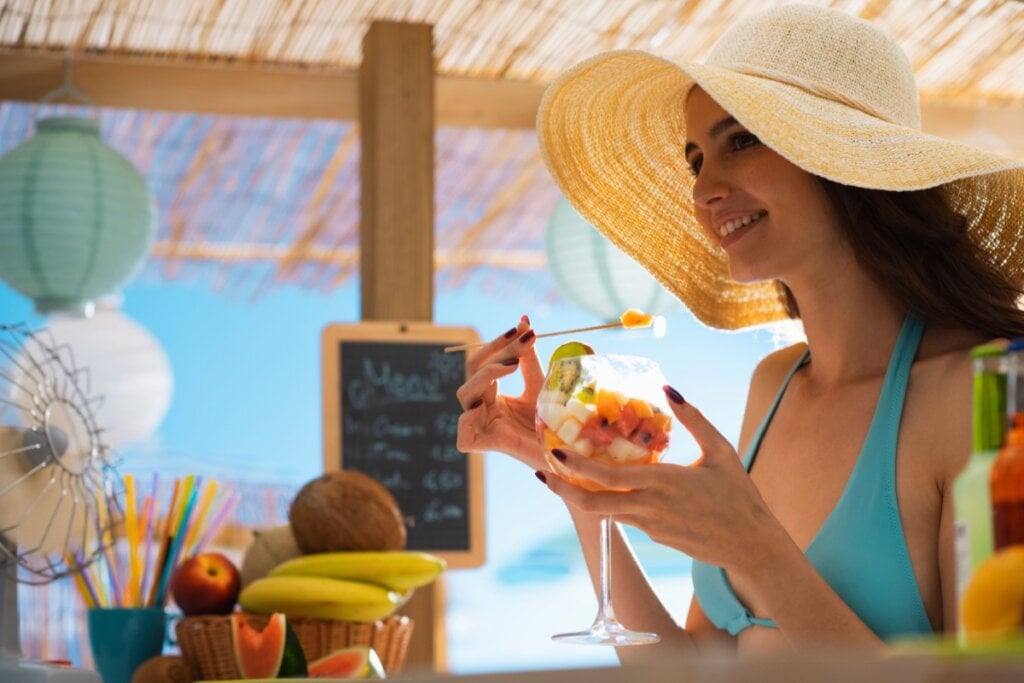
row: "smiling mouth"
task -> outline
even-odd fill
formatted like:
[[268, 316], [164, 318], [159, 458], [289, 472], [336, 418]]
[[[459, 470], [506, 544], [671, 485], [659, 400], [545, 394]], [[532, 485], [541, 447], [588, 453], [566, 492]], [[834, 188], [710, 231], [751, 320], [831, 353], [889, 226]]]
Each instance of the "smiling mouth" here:
[[758, 221], [768, 213], [764, 210], [745, 216], [727, 221], [721, 224], [718, 228], [718, 232], [720, 237], [724, 238], [741, 228], [752, 224]]

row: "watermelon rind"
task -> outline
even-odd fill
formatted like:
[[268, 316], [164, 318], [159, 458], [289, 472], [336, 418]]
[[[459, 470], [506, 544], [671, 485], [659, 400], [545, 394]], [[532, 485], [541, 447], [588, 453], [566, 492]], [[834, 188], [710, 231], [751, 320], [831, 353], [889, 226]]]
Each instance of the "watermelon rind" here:
[[299, 639], [290, 624], [286, 624], [286, 635], [284, 651], [277, 676], [281, 678], [303, 677], [307, 676], [308, 672], [307, 661]]
[[339, 678], [382, 679], [386, 678], [385, 671], [377, 653], [370, 647], [363, 645], [355, 645], [336, 650], [314, 661], [309, 664], [308, 675], [313, 678]]
[[232, 644], [236, 665], [241, 676], [246, 679], [277, 678], [286, 648], [287, 621], [284, 613], [273, 613], [262, 631], [257, 631], [247, 621], [243, 613], [236, 612], [231, 615]]

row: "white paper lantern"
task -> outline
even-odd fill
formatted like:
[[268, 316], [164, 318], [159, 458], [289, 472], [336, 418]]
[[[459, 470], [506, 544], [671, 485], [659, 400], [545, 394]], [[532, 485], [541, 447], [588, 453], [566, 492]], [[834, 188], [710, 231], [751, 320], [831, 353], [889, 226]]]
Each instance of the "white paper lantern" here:
[[100, 300], [92, 317], [56, 316], [49, 319], [45, 329], [58, 344], [66, 344], [70, 347], [77, 368], [88, 368], [90, 396], [102, 396], [102, 403], [93, 407], [96, 423], [103, 429], [104, 441], [115, 448], [146, 440], [156, 432], [168, 409], [173, 391], [173, 377], [168, 357], [159, 342], [147, 329], [124, 314], [115, 306]]
[[667, 315], [681, 308], [681, 303], [651, 275], [584, 220], [564, 198], [560, 196], [546, 230], [546, 251], [549, 267], [563, 296], [607, 322], [615, 322], [627, 308], [636, 308], [652, 315]]

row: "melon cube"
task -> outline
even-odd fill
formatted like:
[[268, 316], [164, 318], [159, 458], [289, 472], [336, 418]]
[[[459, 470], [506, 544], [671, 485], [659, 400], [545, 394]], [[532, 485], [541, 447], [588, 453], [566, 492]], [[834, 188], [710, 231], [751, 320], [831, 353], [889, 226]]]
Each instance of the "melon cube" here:
[[585, 457], [589, 457], [593, 454], [595, 447], [592, 441], [585, 438], [581, 438], [572, 443], [572, 449]]
[[559, 428], [556, 431], [558, 437], [567, 443], [574, 443], [577, 439], [584, 424], [578, 420], [566, 411], [566, 417]]
[[607, 452], [616, 462], [623, 463], [636, 462], [646, 459], [648, 453], [648, 449], [633, 443], [622, 437], [616, 437], [607, 447]]
[[594, 414], [595, 410], [591, 405], [587, 405], [576, 398], [571, 398], [565, 406], [569, 413], [579, 420], [582, 423], [586, 423], [589, 418]]
[[537, 410], [538, 415], [545, 424], [554, 431], [558, 431], [562, 424], [571, 415], [565, 406], [559, 403], [539, 402]]

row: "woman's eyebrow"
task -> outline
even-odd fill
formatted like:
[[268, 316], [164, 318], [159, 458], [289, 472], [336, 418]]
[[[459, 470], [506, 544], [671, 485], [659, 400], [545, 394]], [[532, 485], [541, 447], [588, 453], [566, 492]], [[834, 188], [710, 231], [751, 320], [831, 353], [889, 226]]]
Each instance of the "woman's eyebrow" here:
[[[732, 116], [727, 116], [718, 121], [710, 127], [707, 134], [710, 139], [714, 140], [718, 137], [725, 131], [735, 125], [738, 125], [738, 121]], [[687, 142], [684, 148], [684, 157], [689, 158], [691, 152], [699, 149], [694, 142]]]

